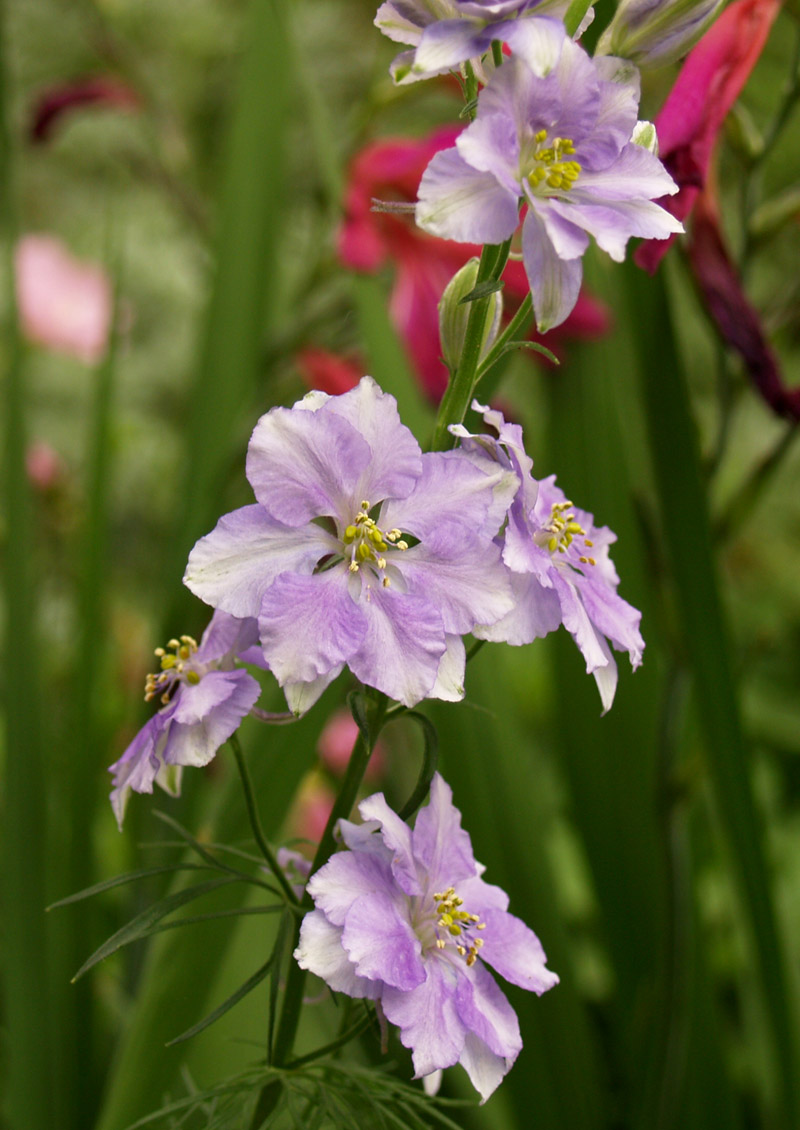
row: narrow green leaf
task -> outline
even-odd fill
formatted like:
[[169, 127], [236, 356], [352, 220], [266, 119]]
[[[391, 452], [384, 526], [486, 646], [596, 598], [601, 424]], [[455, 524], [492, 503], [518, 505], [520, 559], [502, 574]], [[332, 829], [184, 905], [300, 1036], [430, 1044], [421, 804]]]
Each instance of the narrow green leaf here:
[[581, 23], [592, 5], [593, 0], [571, 0], [571, 1], [564, 17], [564, 23], [567, 34], [570, 38], [574, 37]]
[[230, 996], [211, 1013], [189, 1029], [167, 1042], [166, 1046], [171, 1047], [189, 1039], [211, 1025], [232, 1008], [268, 976], [274, 963], [277, 952], [277, 949], [265, 963]]
[[504, 289], [506, 283], [501, 279], [489, 279], [475, 286], [469, 293], [465, 295], [459, 300], [459, 304], [464, 304], [473, 302]]
[[179, 891], [160, 900], [138, 915], [119, 930], [96, 950], [78, 971], [72, 980], [76, 981], [95, 965], [122, 947], [147, 936], [152, 931], [152, 927], [169, 913], [194, 900], [221, 887], [242, 881], [228, 876], [216, 879]]
[[[798, 1124], [798, 1082], [800, 1078], [792, 1015], [795, 1002], [778, 933], [770, 877], [763, 850], [763, 831], [752, 791], [749, 754], [742, 729], [731, 663], [731, 651], [719, 595], [696, 438], [684, 380], [668, 319], [668, 299], [661, 274], [649, 281], [632, 267], [628, 274], [631, 308], [637, 329], [642, 393], [647, 412], [651, 448], [665, 537], [682, 627], [683, 642], [695, 682], [712, 787], [745, 918], [751, 935], [779, 1073], [783, 1126]], [[657, 343], [650, 339], [650, 326], [661, 324]]]
[[117, 876], [100, 882], [83, 890], [55, 902], [46, 907], [47, 912], [86, 899], [110, 889], [146, 878], [160, 874], [191, 870], [211, 870], [212, 866], [196, 863], [180, 863], [142, 869]]

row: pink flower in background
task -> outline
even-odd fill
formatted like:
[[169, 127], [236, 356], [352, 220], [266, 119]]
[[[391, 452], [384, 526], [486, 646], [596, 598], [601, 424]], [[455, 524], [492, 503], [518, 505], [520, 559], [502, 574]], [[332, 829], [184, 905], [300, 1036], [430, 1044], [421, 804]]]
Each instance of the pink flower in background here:
[[365, 365], [359, 360], [352, 360], [340, 357], [328, 351], [315, 347], [310, 347], [300, 351], [295, 358], [295, 362], [304, 380], [309, 388], [319, 390], [332, 396], [341, 394], [356, 387], [365, 371]]
[[306, 775], [295, 797], [287, 821], [287, 826], [290, 836], [316, 845], [321, 840], [336, 797], [335, 792], [318, 771], [314, 771]]
[[61, 456], [50, 444], [42, 440], [34, 440], [27, 447], [25, 457], [25, 463], [28, 480], [35, 489], [43, 493], [50, 491], [61, 485], [66, 476], [66, 466]]
[[75, 357], [88, 364], [96, 364], [104, 356], [109, 338], [112, 309], [112, 295], [110, 281], [100, 266], [76, 260], [61, 241], [54, 237], [45, 235], [27, 235], [17, 243], [15, 256], [17, 300], [22, 331], [32, 342]]
[[[324, 727], [317, 744], [317, 750], [324, 765], [332, 773], [341, 777], [345, 772], [359, 731], [355, 722], [348, 710], [339, 710], [332, 715]], [[375, 746], [364, 776], [365, 781], [374, 780], [382, 775], [383, 769], [382, 758], [385, 750], [379, 739]]]
[[94, 76], [47, 88], [40, 93], [32, 109], [30, 128], [30, 137], [32, 141], [40, 143], [50, 139], [58, 122], [74, 110], [91, 106], [129, 110], [137, 110], [141, 102], [135, 91], [117, 79], [106, 76]]
[[[662, 198], [659, 203], [682, 222], [688, 217], [702, 188], [706, 183], [717, 138], [724, 121], [747, 81], [761, 53], [780, 6], [780, 0], [736, 0], [722, 14], [689, 55], [655, 123], [659, 142], [659, 157], [680, 188], [676, 195]], [[636, 251], [635, 262], [652, 273], [675, 238], [648, 240]]]
[[[407, 349], [422, 384], [433, 399], [438, 399], [446, 387], [448, 372], [441, 359], [437, 305], [447, 283], [469, 258], [480, 253], [480, 247], [432, 237], [416, 226], [411, 215], [372, 212], [372, 199], [414, 203], [420, 179], [431, 158], [441, 150], [452, 147], [460, 130], [449, 126], [421, 139], [386, 139], [368, 144], [353, 160], [345, 202], [345, 220], [339, 236], [339, 257], [354, 270], [375, 273], [388, 262], [397, 267], [390, 300], [390, 318]], [[557, 353], [567, 337], [597, 337], [609, 328], [609, 315], [601, 303], [582, 292], [575, 309], [557, 333], [548, 334], [546, 346]], [[511, 315], [530, 289], [522, 262], [510, 261], [504, 273], [506, 314]], [[328, 384], [319, 386], [332, 391]]]

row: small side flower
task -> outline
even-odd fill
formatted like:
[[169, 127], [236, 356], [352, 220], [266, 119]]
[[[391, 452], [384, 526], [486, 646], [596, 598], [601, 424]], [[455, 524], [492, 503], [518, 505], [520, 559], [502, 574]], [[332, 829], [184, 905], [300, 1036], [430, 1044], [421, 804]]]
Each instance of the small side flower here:
[[523, 646], [563, 625], [574, 639], [598, 685], [604, 714], [613, 703], [617, 682], [617, 666], [609, 646], [628, 652], [633, 669], [640, 665], [645, 644], [638, 629], [642, 614], [617, 594], [619, 578], [608, 551], [617, 537], [609, 528], [595, 526], [593, 515], [575, 506], [557, 485], [554, 475], [538, 482], [531, 476], [532, 462], [524, 450], [520, 426], [506, 423], [501, 413], [474, 402], [473, 407], [497, 435], [470, 436], [460, 424], [450, 429], [462, 439], [462, 448], [477, 458], [489, 458], [514, 471], [521, 483], [502, 536], [503, 560], [511, 572], [516, 607], [495, 625], [480, 626], [473, 631], [477, 638]]
[[160, 670], [146, 678], [145, 700], [157, 699], [162, 706], [136, 736], [120, 758], [108, 770], [114, 774], [111, 804], [121, 830], [130, 791], [152, 793], [154, 782], [172, 795], [179, 795], [183, 766], [204, 766], [210, 762], [222, 744], [233, 734], [259, 697], [260, 685], [246, 670], [234, 668], [234, 659], [258, 642], [256, 621], [239, 619], [216, 611], [199, 644], [187, 635], [169, 641], [167, 647], [156, 649]]

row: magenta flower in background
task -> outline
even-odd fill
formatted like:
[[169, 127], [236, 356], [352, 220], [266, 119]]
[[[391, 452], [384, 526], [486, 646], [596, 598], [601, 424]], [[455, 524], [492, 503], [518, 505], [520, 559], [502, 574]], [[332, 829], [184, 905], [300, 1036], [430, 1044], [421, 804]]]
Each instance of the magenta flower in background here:
[[493, 39], [505, 42], [537, 75], [544, 75], [556, 64], [565, 36], [564, 24], [558, 15], [566, 10], [567, 3], [539, 5], [537, 0], [387, 0], [378, 10], [374, 23], [392, 41], [411, 45], [413, 49], [402, 53], [394, 59], [389, 72], [397, 83], [406, 83], [444, 73], [469, 60], [477, 60], [490, 49]]
[[159, 701], [162, 707], [145, 725], [120, 758], [108, 771], [114, 774], [111, 802], [121, 830], [130, 790], [152, 793], [154, 782], [173, 795], [179, 794], [183, 766], [204, 766], [210, 762], [219, 748], [235, 731], [261, 694], [258, 682], [244, 670], [233, 667], [235, 659], [258, 641], [256, 622], [238, 619], [216, 611], [199, 644], [185, 635], [156, 650], [161, 670], [147, 677], [145, 699]]
[[141, 103], [139, 96], [130, 86], [111, 76], [91, 76], [48, 88], [39, 93], [31, 113], [30, 137], [33, 142], [40, 143], [50, 140], [56, 127], [74, 112], [90, 107], [104, 109], [139, 110]]
[[461, 425], [451, 427], [469, 453], [484, 454], [516, 473], [520, 484], [502, 540], [504, 561], [511, 572], [515, 601], [514, 610], [495, 624], [474, 629], [476, 637], [519, 646], [546, 635], [563, 624], [585, 658], [587, 672], [594, 675], [600, 693], [604, 714], [612, 706], [617, 684], [617, 667], [609, 646], [628, 652], [633, 669], [640, 665], [645, 644], [638, 629], [642, 614], [617, 594], [619, 578], [607, 550], [617, 537], [608, 527], [595, 527], [593, 516], [575, 506], [555, 483], [555, 475], [538, 482], [531, 477], [532, 460], [525, 454], [521, 427], [506, 423], [501, 413], [473, 402], [473, 407], [498, 436], [470, 436]]
[[490, 966], [512, 984], [541, 994], [558, 983], [558, 976], [546, 968], [546, 957], [538, 938], [523, 922], [507, 912], [508, 896], [499, 888], [485, 883], [448, 785], [438, 773], [432, 780], [429, 804], [418, 813], [413, 831], [389, 808], [380, 792], [358, 805], [364, 824], [339, 823], [346, 850], [333, 856], [308, 882], [316, 909], [304, 918], [295, 956], [300, 966], [320, 976], [334, 991], [378, 1001], [387, 1019], [399, 1028], [402, 1045], [411, 1049], [417, 1078], [460, 1062], [484, 1101], [494, 1091], [518, 1055], [522, 1045], [516, 1015], [486, 966]]
[[17, 302], [22, 331], [31, 341], [50, 349], [71, 355], [88, 364], [95, 364], [101, 360], [106, 350], [110, 329], [112, 306], [111, 284], [99, 265], [83, 263], [75, 259], [59, 239], [43, 235], [27, 235], [18, 242], [15, 253]]
[[[659, 141], [660, 157], [678, 185], [677, 195], [660, 202], [682, 222], [687, 219], [707, 179], [718, 136], [725, 119], [742, 90], [763, 49], [773, 22], [780, 8], [780, 0], [734, 0], [689, 54], [665, 103], [655, 120]], [[653, 273], [674, 239], [671, 235], [667, 240], [643, 244], [635, 253], [636, 264]]]
[[[461, 129], [448, 127], [421, 138], [383, 138], [364, 147], [351, 163], [345, 201], [345, 218], [338, 238], [339, 258], [354, 270], [375, 273], [389, 262], [395, 271], [389, 306], [391, 320], [405, 346], [415, 370], [428, 395], [437, 402], [447, 385], [448, 371], [442, 360], [437, 306], [450, 279], [473, 256], [480, 256], [481, 246], [435, 238], [415, 225], [409, 215], [372, 211], [372, 200], [416, 202], [421, 175], [436, 152], [453, 146]], [[583, 288], [574, 309], [560, 329], [548, 336], [547, 346], [557, 355], [565, 350], [567, 337], [594, 338], [608, 331], [610, 319], [606, 308]], [[297, 359], [311, 386], [335, 395], [355, 385], [362, 373], [320, 350], [307, 350]], [[504, 316], [511, 317], [530, 288], [522, 262], [510, 259], [504, 271]], [[538, 353], [527, 353], [531, 361], [542, 361]]]
[[557, 66], [544, 78], [537, 77], [522, 60], [513, 57], [497, 70], [478, 98], [477, 118], [457, 139], [454, 147], [434, 156], [421, 180], [416, 215], [418, 224], [430, 233], [458, 241], [497, 244], [509, 239], [518, 227], [520, 203], [528, 205], [522, 228], [522, 252], [540, 332], [561, 324], [577, 302], [582, 276], [582, 258], [591, 236], [617, 262], [624, 258], [627, 240], [632, 236], [662, 239], [683, 226], [653, 200], [678, 189], [654, 154], [632, 140], [637, 124], [639, 77], [635, 67], [611, 56], [593, 60], [576, 44], [566, 39]]
[[410, 706], [428, 696], [454, 700], [463, 697], [464, 649], [461, 637], [479, 623], [494, 623], [511, 609], [510, 582], [494, 539], [518, 481], [503, 468], [479, 468], [459, 451], [423, 454], [411, 432], [401, 424], [394, 398], [382, 392], [371, 378], [365, 376], [354, 390], [336, 398], [313, 392], [291, 409], [274, 408], [257, 423], [248, 450], [247, 474], [258, 502], [227, 515], [192, 549], [184, 581], [201, 599], [238, 617], [257, 617], [264, 659], [285, 692], [291, 710], [304, 713], [346, 665], [359, 680]]

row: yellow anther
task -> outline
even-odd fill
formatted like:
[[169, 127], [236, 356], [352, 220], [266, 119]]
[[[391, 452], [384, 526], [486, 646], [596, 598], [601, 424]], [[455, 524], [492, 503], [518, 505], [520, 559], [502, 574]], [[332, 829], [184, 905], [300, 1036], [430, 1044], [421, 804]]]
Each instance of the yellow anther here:
[[390, 578], [385, 576], [382, 580], [382, 587], [387, 588], [389, 588], [391, 583]]
[[596, 564], [596, 560], [595, 559], [590, 557], [588, 560], [588, 563], [593, 566], [597, 565]]
[[408, 544], [405, 540], [401, 540], [396, 543], [396, 548], [401, 551], [405, 551], [409, 548]]
[[385, 557], [379, 557], [377, 560], [377, 565], [380, 570], [385, 570], [387, 563]]
[[[480, 922], [476, 924], [476, 929], [481, 930], [485, 929], [486, 925], [485, 923], [481, 922]], [[483, 944], [482, 941], [481, 944]]]
[[362, 510], [368, 513], [370, 509], [370, 504], [368, 500], [361, 500], [360, 506]]
[[548, 547], [551, 553], [556, 551], [558, 544], [558, 537], [551, 537], [548, 542]]
[[545, 140], [547, 136], [547, 129], [540, 129], [534, 136], [534, 140], [539, 144]]
[[584, 539], [584, 543], [587, 547], [592, 548], [593, 548], [594, 544], [592, 540], [588, 539]]
[[200, 681], [200, 675], [196, 671], [190, 670], [186, 676], [187, 682], [192, 685], [197, 685]]
[[370, 548], [367, 544], [362, 542], [356, 549], [356, 556], [359, 562], [363, 562], [372, 556], [372, 552]]
[[167, 670], [176, 666], [176, 657], [170, 654], [164, 654], [161, 659], [161, 666], [162, 670]]
[[570, 521], [566, 526], [567, 531], [573, 534], [583, 534], [584, 532], [582, 527], [576, 522]]
[[346, 527], [344, 534], [344, 539], [345, 543], [349, 543], [353, 541], [357, 535], [358, 531], [356, 525], [350, 525]]
[[581, 555], [579, 558], [579, 562], [583, 564], [588, 564], [589, 560], [586, 556]]
[[169, 648], [177, 650], [179, 646], [179, 640], [173, 638], [168, 641], [167, 646]]
[[164, 656], [165, 652], [164, 648], [158, 646], [154, 651], [155, 656], [160, 658], [160, 657]]
[[349, 572], [354, 573], [359, 573], [359, 564], [355, 561], [351, 561], [348, 566]]
[[448, 932], [454, 937], [458, 936], [463, 932], [460, 926], [454, 923], [448, 927]]

